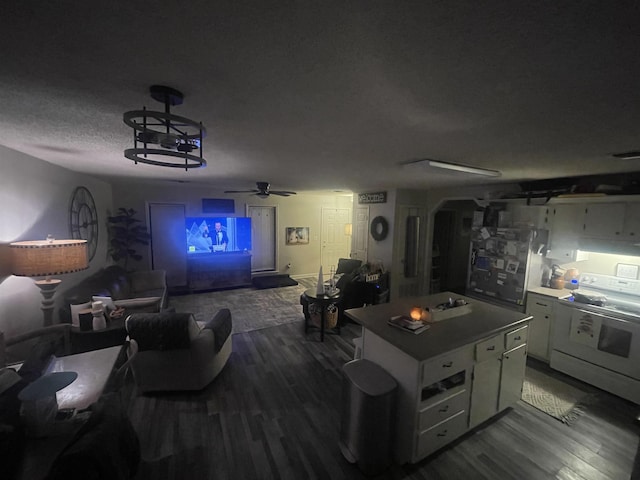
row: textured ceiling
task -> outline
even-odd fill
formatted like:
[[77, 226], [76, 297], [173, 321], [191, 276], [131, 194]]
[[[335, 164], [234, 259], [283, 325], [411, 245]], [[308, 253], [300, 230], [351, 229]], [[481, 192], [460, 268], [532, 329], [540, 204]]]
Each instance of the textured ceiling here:
[[[113, 179], [128, 177], [164, 180], [183, 180], [231, 189], [252, 188], [256, 180], [270, 181], [273, 189], [312, 190], [355, 190], [398, 187], [414, 188], [638, 171], [640, 160], [613, 160], [610, 153], [640, 149], [640, 43], [636, 27], [640, 22], [640, 7], [637, 1], [487, 1], [318, 1], [120, 1], [103, 2], [4, 0], [0, 17], [0, 144], [70, 169]], [[132, 133], [121, 120], [125, 110], [164, 109], [147, 94], [151, 84], [167, 84], [185, 93], [185, 103], [172, 109], [175, 114], [202, 121], [209, 131], [204, 143], [207, 168], [189, 171], [134, 164], [123, 156], [123, 149], [132, 147]], [[401, 167], [404, 161], [429, 158], [500, 170], [503, 174], [499, 180]]]

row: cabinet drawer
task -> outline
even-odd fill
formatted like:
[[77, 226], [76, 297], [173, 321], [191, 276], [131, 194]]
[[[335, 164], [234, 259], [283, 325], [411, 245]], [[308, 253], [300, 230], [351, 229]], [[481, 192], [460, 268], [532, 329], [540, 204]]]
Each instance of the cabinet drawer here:
[[555, 298], [531, 292], [527, 292], [527, 297], [526, 306], [526, 310], [528, 313], [530, 309], [535, 308], [547, 309], [551, 310], [556, 300]]
[[508, 350], [524, 344], [527, 342], [528, 332], [528, 325], [526, 325], [513, 331], [509, 332], [505, 334], [505, 349]]
[[497, 335], [487, 340], [480, 342], [475, 345], [475, 357], [477, 362], [481, 362], [488, 359], [500, 356], [504, 351], [504, 339], [503, 335]]
[[422, 385], [425, 386], [432, 384], [466, 369], [473, 363], [473, 346], [467, 346], [458, 350], [440, 356], [423, 364], [422, 379]]
[[435, 425], [440, 423], [447, 419], [464, 410], [468, 410], [468, 406], [469, 390], [463, 389], [451, 395], [420, 411], [419, 422], [419, 430], [424, 431]]
[[467, 411], [461, 411], [440, 424], [438, 424], [427, 430], [423, 431], [419, 434], [417, 445], [417, 460], [423, 458], [449, 443], [467, 431]]

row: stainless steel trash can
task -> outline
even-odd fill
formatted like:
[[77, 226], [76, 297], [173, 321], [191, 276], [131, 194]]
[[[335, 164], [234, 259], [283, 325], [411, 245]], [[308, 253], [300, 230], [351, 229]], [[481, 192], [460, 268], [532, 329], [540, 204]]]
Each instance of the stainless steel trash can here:
[[392, 464], [392, 443], [394, 432], [395, 400], [397, 385], [395, 379], [380, 366], [368, 360], [358, 358], [343, 365], [343, 394], [340, 448], [345, 458], [351, 463], [356, 463], [361, 471], [366, 475], [376, 475], [387, 469]]

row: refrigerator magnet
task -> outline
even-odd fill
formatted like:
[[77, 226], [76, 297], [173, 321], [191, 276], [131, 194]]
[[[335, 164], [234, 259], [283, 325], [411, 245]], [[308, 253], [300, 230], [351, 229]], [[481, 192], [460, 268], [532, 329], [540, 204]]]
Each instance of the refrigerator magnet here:
[[505, 269], [508, 273], [514, 274], [517, 272], [518, 268], [520, 262], [509, 260]]

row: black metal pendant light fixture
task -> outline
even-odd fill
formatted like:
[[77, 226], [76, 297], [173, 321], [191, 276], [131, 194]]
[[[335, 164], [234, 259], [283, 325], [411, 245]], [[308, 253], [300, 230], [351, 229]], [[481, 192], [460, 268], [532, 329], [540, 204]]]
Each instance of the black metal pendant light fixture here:
[[126, 112], [123, 117], [124, 122], [134, 130], [134, 148], [124, 150], [124, 156], [133, 161], [158, 166], [174, 168], [183, 168], [187, 170], [206, 166], [206, 160], [202, 157], [203, 145], [203, 139], [207, 132], [201, 122], [197, 122], [184, 117], [176, 116], [170, 112], [171, 106], [183, 104], [184, 97], [182, 93], [170, 87], [155, 85], [150, 87], [151, 98], [165, 104], [165, 112], [160, 112], [143, 109]]

